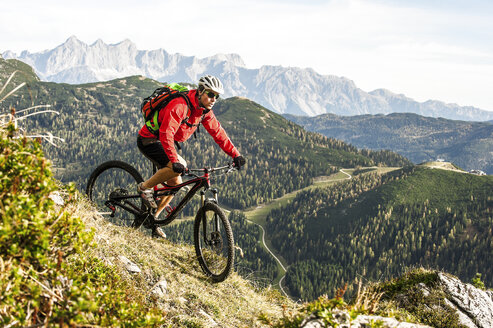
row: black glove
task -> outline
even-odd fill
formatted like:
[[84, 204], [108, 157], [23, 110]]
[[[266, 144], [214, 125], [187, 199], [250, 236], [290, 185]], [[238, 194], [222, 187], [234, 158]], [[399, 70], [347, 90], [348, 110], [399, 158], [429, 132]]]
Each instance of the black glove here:
[[179, 162], [177, 162], [172, 164], [172, 170], [176, 173], [182, 174], [185, 170], [185, 166], [181, 163]]
[[239, 155], [240, 156], [235, 157], [233, 161], [234, 161], [235, 166], [238, 170], [243, 166], [245, 165], [246, 161], [243, 156]]

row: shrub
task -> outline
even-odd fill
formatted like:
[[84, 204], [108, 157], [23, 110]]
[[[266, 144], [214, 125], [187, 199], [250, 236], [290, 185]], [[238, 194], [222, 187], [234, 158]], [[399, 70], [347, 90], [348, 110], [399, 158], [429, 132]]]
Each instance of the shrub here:
[[482, 276], [482, 274], [480, 273], [476, 273], [475, 277], [472, 280], [472, 284], [477, 288], [482, 290], [486, 290], [486, 288], [484, 283], [481, 278]]
[[[0, 130], [0, 217], [0, 326], [24, 326], [43, 325], [53, 327], [60, 327], [89, 325], [106, 326], [149, 327], [161, 325], [164, 321], [164, 315], [143, 300], [136, 300], [130, 294], [132, 290], [119, 276], [115, 269], [105, 264], [99, 259], [85, 254], [88, 248], [95, 247], [92, 243], [93, 232], [86, 230], [81, 220], [67, 211], [67, 205], [78, 197], [73, 184], [61, 188], [53, 178], [49, 161], [45, 159], [39, 142], [30, 140], [24, 137], [17, 138], [14, 126], [12, 124]], [[67, 203], [59, 209], [50, 197], [55, 192], [60, 192], [65, 196]]]

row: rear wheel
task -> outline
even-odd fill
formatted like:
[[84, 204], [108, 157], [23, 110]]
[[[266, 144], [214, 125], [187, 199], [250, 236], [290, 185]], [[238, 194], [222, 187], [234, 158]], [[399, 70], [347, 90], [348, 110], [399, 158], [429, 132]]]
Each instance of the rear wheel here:
[[223, 211], [215, 203], [207, 202], [204, 206], [200, 208], [195, 218], [194, 231], [194, 240], [196, 253], [201, 267], [204, 272], [207, 276], [211, 277], [214, 282], [220, 282], [225, 280], [231, 272], [234, 260], [234, 242], [232, 230], [230, 224]]
[[123, 196], [138, 196], [136, 189], [138, 184], [144, 180], [136, 169], [127, 163], [119, 161], [109, 161], [102, 164], [95, 169], [89, 178], [86, 190], [87, 195], [97, 208], [98, 212], [112, 222], [119, 225], [137, 227], [142, 224], [142, 215], [135, 215], [123, 209], [120, 205], [126, 206], [142, 213], [146, 213], [146, 207], [141, 197], [136, 197], [121, 199], [119, 198]]

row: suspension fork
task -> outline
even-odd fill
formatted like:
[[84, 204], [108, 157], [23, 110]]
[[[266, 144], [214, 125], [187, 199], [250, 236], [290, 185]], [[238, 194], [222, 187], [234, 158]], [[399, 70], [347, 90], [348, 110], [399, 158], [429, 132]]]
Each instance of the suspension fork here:
[[[211, 201], [215, 203], [216, 204], [218, 204], [218, 190], [215, 188], [210, 189], [210, 191], [213, 195], [214, 196], [210, 199], [207, 199], [209, 201]], [[206, 192], [205, 190], [201, 190], [200, 192], [201, 200], [201, 205], [204, 206], [206, 201], [206, 199], [205, 194], [206, 196]]]
[[[220, 233], [221, 228], [220, 221], [219, 223], [220, 219], [215, 213], [213, 219], [212, 217], [213, 222], [212, 231], [208, 232], [207, 229], [207, 218], [204, 211], [203, 228], [204, 234], [204, 238], [208, 243], [212, 241], [207, 237], [211, 236], [212, 237], [214, 232], [215, 233]], [[208, 199], [206, 199], [206, 191], [202, 189], [200, 193], [201, 197], [201, 202], [203, 207], [207, 201], [211, 201], [217, 205], [218, 203], [218, 191], [215, 187], [209, 190], [212, 194], [212, 198]]]
[[[219, 234], [221, 229], [220, 228], [221, 226], [219, 221], [220, 219], [217, 214], [214, 214], [214, 219], [213, 217], [214, 223], [214, 232], [218, 232]], [[216, 188], [212, 188], [211, 191], [213, 195], [213, 199], [212, 199], [215, 204], [218, 205], [218, 191]]]

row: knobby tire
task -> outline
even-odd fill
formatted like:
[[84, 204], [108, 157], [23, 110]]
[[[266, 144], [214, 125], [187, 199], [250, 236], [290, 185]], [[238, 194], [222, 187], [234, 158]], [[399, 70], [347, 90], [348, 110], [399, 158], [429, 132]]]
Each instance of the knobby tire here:
[[[135, 216], [127, 212], [120, 208], [117, 208], [114, 219], [107, 215], [110, 210], [104, 203], [109, 197], [111, 193], [116, 191], [121, 193], [136, 194], [136, 187], [140, 182], [144, 181], [139, 172], [132, 166], [124, 162], [118, 161], [108, 161], [98, 166], [92, 173], [88, 181], [86, 189], [86, 193], [91, 201], [95, 204], [98, 210], [113, 223], [126, 226], [135, 226]], [[147, 209], [141, 198], [132, 200], [131, 201], [135, 206], [143, 211]]]
[[[221, 209], [215, 204], [211, 202], [207, 202], [199, 210], [196, 216], [194, 226], [194, 241], [197, 258], [202, 269], [207, 276], [211, 278], [213, 282], [223, 282], [231, 273], [234, 261], [234, 241], [233, 234], [230, 223]], [[213, 231], [214, 221], [217, 221], [220, 231]], [[207, 244], [206, 238], [214, 240], [214, 245]], [[204, 237], [204, 223], [207, 230]]]

